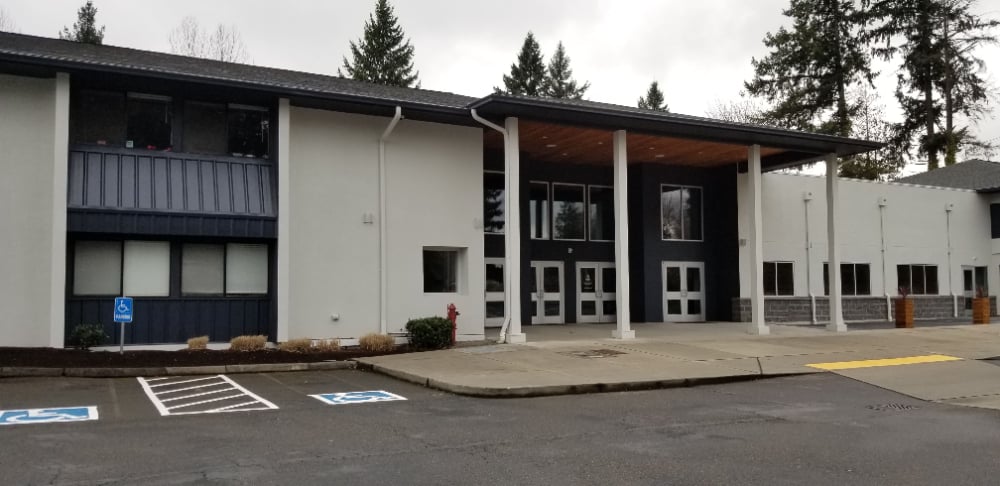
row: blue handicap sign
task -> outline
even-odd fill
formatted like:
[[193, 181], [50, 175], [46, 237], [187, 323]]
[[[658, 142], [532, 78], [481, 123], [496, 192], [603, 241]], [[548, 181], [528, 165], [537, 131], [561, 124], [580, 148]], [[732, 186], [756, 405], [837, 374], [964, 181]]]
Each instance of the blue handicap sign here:
[[335, 405], [357, 403], [369, 403], [389, 401], [406, 400], [404, 397], [385, 391], [363, 391], [359, 392], [347, 392], [310, 395], [330, 405]]
[[68, 422], [95, 420], [99, 419], [96, 405], [87, 407], [50, 408], [36, 409], [10, 410], [0, 410], [0, 426], [7, 425], [35, 423]]
[[133, 299], [129, 297], [116, 297], [114, 304], [114, 322], [119, 323], [130, 323], [133, 319]]

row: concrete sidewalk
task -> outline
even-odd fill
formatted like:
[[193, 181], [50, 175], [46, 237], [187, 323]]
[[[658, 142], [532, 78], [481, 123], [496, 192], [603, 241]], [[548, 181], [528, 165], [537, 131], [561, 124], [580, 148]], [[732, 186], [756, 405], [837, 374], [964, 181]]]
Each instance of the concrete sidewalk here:
[[361, 366], [408, 381], [459, 394], [488, 397], [518, 397], [681, 386], [820, 372], [806, 364], [906, 357], [933, 354], [942, 354], [970, 360], [1000, 356], [1000, 326], [959, 325], [911, 329], [863, 330], [837, 334], [828, 332], [820, 327], [771, 325], [771, 336], [752, 336], [744, 333], [745, 325], [737, 323], [696, 324], [640, 324], [635, 326], [639, 339], [622, 341], [609, 338], [612, 325], [533, 326], [527, 329], [529, 343], [516, 345], [493, 345], [357, 359]]

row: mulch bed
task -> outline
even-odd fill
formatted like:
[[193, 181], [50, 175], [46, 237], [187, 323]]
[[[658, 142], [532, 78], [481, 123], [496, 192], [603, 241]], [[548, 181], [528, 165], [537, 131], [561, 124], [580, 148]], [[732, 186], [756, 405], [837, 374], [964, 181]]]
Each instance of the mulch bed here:
[[42, 348], [22, 348], [0, 347], [0, 367], [37, 367], [46, 368], [125, 367], [130, 368], [151, 367], [207, 366], [246, 364], [297, 363], [317, 362], [335, 360], [347, 360], [355, 358], [409, 352], [404, 346], [390, 352], [373, 352], [351, 349], [326, 352], [301, 353], [275, 350], [247, 351], [209, 350], [151, 351], [126, 351], [123, 355], [115, 351], [94, 351], [70, 349]]

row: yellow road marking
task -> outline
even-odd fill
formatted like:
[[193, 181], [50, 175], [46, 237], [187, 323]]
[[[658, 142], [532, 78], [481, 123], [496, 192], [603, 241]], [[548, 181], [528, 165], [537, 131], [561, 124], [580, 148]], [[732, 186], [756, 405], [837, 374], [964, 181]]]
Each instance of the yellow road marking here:
[[893, 366], [962, 360], [961, 358], [943, 355], [927, 355], [923, 356], [918, 356], [898, 358], [837, 362], [807, 364], [806, 366], [826, 370], [838, 370], [859, 368], [878, 367]]

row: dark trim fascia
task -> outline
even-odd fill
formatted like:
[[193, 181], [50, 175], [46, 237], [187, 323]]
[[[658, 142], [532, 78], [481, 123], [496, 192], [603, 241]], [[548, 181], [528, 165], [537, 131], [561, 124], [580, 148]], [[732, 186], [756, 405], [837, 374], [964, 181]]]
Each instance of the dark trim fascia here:
[[277, 237], [277, 218], [273, 217], [158, 211], [141, 210], [137, 211], [91, 209], [70, 207], [67, 212], [67, 232], [77, 233], [137, 235], [172, 237], [176, 236], [257, 239], [273, 239]]
[[468, 110], [464, 107], [452, 107], [427, 103], [328, 92], [261, 83], [256, 83], [185, 73], [112, 65], [104, 65], [58, 59], [29, 57], [0, 52], [0, 62], [6, 61], [51, 69], [53, 73], [59, 71], [69, 72], [71, 76], [75, 73], [93, 73], [98, 72], [163, 79], [182, 82], [191, 82], [199, 84], [269, 92], [276, 96], [294, 98], [314, 98], [343, 103], [347, 106], [354, 105], [374, 105], [386, 108], [386, 116], [392, 116], [395, 107], [400, 106], [412, 114], [419, 113], [450, 115], [457, 118], [469, 118]]
[[482, 115], [525, 117], [542, 121], [560, 122], [609, 129], [629, 129], [647, 133], [745, 145], [759, 144], [765, 146], [811, 153], [816, 155], [834, 153], [842, 156], [856, 154], [880, 148], [885, 144], [867, 141], [765, 127], [739, 125], [708, 119], [683, 117], [669, 114], [647, 114], [619, 111], [597, 107], [580, 106], [543, 100], [532, 100], [492, 95], [472, 103], [468, 108], [474, 108]]

